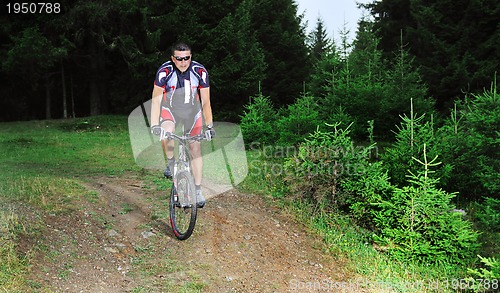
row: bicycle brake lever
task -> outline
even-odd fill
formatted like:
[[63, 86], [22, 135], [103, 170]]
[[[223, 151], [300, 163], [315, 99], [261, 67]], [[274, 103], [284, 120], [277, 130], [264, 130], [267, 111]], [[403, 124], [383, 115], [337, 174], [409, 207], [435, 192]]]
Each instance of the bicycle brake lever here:
[[211, 139], [213, 138], [209, 135], [211, 134], [208, 134], [209, 130], [207, 130], [206, 132], [205, 130], [205, 134], [204, 132], [201, 139], [202, 141], [203, 139], [209, 141], [213, 140]]
[[172, 132], [170, 132], [164, 131], [162, 128], [162, 132], [161, 139], [166, 139], [171, 140], [172, 138]]

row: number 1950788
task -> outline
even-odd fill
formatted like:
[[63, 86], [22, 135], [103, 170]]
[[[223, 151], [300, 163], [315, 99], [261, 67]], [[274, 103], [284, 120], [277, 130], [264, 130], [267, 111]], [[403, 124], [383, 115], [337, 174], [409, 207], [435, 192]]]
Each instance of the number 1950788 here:
[[6, 4], [8, 14], [40, 14], [45, 13], [50, 14], [55, 13], [57, 14], [61, 12], [61, 3], [45, 3], [39, 2], [37, 3], [10, 3]]

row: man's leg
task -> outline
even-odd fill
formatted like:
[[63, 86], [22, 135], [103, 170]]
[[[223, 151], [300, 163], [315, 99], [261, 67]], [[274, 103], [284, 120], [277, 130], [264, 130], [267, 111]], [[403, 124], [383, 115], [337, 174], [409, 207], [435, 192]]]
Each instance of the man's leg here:
[[201, 185], [202, 177], [202, 165], [201, 146], [200, 142], [195, 142], [190, 143], [190, 148], [192, 157], [192, 161], [191, 162], [193, 173], [195, 184], [197, 186]]
[[197, 196], [197, 206], [200, 208], [204, 207], [205, 203], [205, 199], [202, 194], [201, 188], [202, 174], [202, 166], [203, 164], [201, 152], [201, 142], [194, 142], [190, 144], [191, 153], [192, 157], [191, 164], [192, 169], [195, 183], [195, 187]]
[[[165, 177], [170, 178], [173, 176], [173, 169], [175, 161], [174, 156], [174, 140], [169, 140], [163, 139], [162, 142], [162, 147], [165, 154], [167, 158], [167, 165], [164, 174]], [[175, 126], [174, 122], [170, 120], [165, 120], [161, 125], [162, 128], [167, 132], [174, 132], [175, 128]]]
[[[201, 208], [205, 205], [205, 200], [202, 194], [201, 186], [202, 178], [202, 167], [203, 163], [202, 161], [201, 146], [200, 142], [195, 141], [190, 143], [190, 149], [192, 157], [191, 164], [192, 169], [193, 173], [196, 192], [198, 205], [197, 206]], [[189, 135], [194, 136], [201, 134], [202, 130], [202, 113], [200, 109], [194, 116], [192, 121], [192, 125], [189, 131]]]

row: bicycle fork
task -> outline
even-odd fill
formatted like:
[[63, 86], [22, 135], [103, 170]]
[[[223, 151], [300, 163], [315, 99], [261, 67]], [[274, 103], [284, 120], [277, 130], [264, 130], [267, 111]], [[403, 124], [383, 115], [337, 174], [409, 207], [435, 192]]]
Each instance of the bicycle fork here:
[[178, 189], [177, 174], [180, 171], [184, 171], [191, 172], [190, 167], [188, 162], [186, 162], [186, 158], [187, 156], [184, 149], [184, 145], [180, 144], [179, 147], [179, 157], [174, 164], [173, 169], [173, 184], [175, 189], [174, 196], [174, 202], [176, 202], [182, 207], [186, 207], [190, 205], [191, 201], [190, 194], [185, 192], [184, 190], [182, 201], [184, 202], [180, 202], [179, 199]]

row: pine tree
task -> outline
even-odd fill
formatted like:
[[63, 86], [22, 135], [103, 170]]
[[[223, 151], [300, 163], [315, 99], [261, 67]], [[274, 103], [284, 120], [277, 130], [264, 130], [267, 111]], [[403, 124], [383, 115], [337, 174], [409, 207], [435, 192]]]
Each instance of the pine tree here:
[[326, 54], [331, 53], [332, 50], [334, 50], [334, 42], [330, 39], [328, 37], [323, 19], [319, 16], [318, 16], [316, 24], [315, 30], [311, 32], [308, 36], [308, 45], [310, 49], [309, 55], [311, 60], [312, 65], [317, 64], [317, 62]]
[[381, 208], [374, 220], [378, 229], [378, 233], [374, 234], [374, 241], [383, 247], [397, 259], [405, 261], [411, 261], [440, 264], [467, 264], [471, 263], [479, 247], [477, 232], [473, 230], [472, 224], [463, 215], [451, 202], [457, 193], [448, 193], [437, 187], [439, 179], [432, 175], [434, 167], [440, 164], [437, 160], [437, 156], [429, 157], [424, 143], [421, 158], [413, 158], [418, 164], [409, 170], [407, 185], [395, 188], [391, 197], [378, 203], [373, 203]]
[[206, 32], [209, 36], [210, 41], [207, 45], [201, 57], [207, 64], [211, 64], [210, 73], [213, 84], [211, 85], [214, 95], [223, 99], [222, 101], [214, 98], [214, 105], [221, 111], [225, 110], [235, 112], [242, 107], [247, 100], [245, 97], [251, 96], [257, 93], [258, 84], [266, 78], [266, 68], [264, 51], [259, 42], [257, 42], [256, 33], [251, 27], [251, 16], [253, 4], [253, 0], [243, 0], [234, 13], [230, 13], [220, 20], [217, 26], [213, 29]]
[[262, 83], [262, 90], [263, 94], [270, 96], [275, 105], [279, 106], [291, 103], [298, 97], [303, 89], [303, 82], [309, 74], [310, 67], [303, 64], [308, 64], [307, 49], [305, 42], [305, 30], [297, 16], [297, 4], [292, 0], [253, 0], [254, 4], [252, 12], [252, 28], [257, 34], [257, 39], [262, 45], [264, 49], [265, 59], [267, 65], [266, 78]]
[[[52, 41], [41, 31], [37, 25], [25, 27], [17, 36], [12, 37], [12, 45], [6, 53], [6, 57], [1, 64], [3, 71], [9, 74], [9, 79], [13, 78], [22, 80], [23, 85], [22, 88], [26, 90], [21, 92], [20, 96], [17, 96], [18, 102], [24, 99], [28, 102], [32, 103], [45, 110], [44, 116], [36, 117], [48, 119], [52, 118], [52, 91], [54, 80], [54, 75], [57, 71], [56, 66], [67, 54], [67, 48], [62, 46], [60, 47]], [[37, 93], [32, 96], [23, 96], [30, 91]], [[44, 101], [39, 97], [45, 97]], [[14, 80], [14, 84], [18, 83]], [[20, 105], [24, 104], [21, 101]], [[44, 95], [39, 93], [46, 93]]]
[[447, 107], [453, 99], [462, 96], [463, 92], [481, 93], [483, 88], [487, 88], [500, 62], [500, 45], [498, 19], [500, 19], [500, 2], [493, 0], [476, 1], [462, 0], [455, 1], [393, 0], [381, 0], [364, 6], [370, 9], [375, 19], [375, 27], [381, 39], [380, 47], [388, 56], [398, 48], [400, 32], [403, 31], [403, 39], [408, 40], [408, 51], [416, 57], [415, 62], [417, 66], [421, 66], [422, 79], [429, 85], [429, 92], [436, 100], [439, 108]]

